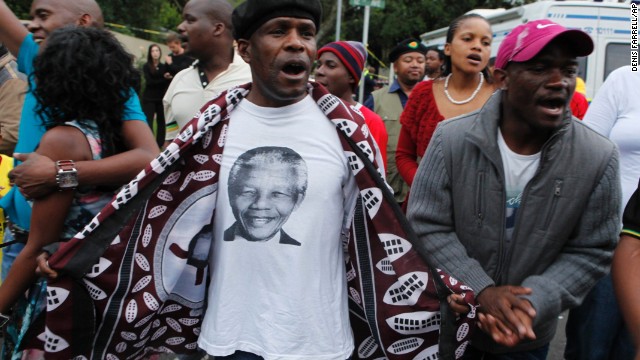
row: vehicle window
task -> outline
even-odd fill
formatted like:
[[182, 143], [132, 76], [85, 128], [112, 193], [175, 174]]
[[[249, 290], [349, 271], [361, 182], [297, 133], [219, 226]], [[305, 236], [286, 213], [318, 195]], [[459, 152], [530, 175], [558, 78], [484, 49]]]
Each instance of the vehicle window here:
[[577, 76], [581, 78], [586, 82], [587, 80], [587, 71], [588, 57], [579, 57], [577, 58], [578, 64], [578, 72]]
[[630, 64], [630, 51], [631, 51], [629, 43], [611, 43], [607, 44], [605, 58], [605, 64], [604, 75], [603, 82], [611, 72], [620, 67]]

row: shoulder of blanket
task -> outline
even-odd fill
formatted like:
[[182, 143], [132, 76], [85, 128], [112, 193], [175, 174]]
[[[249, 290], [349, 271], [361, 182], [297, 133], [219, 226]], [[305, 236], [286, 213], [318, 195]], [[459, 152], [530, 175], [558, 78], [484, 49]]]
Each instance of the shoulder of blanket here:
[[[384, 174], [381, 165], [383, 161], [375, 144], [371, 133], [365, 121], [364, 114], [355, 106], [348, 104], [329, 92], [323, 87], [315, 83], [309, 83], [309, 92], [316, 103], [326, 117], [333, 122], [338, 132], [344, 134], [352, 140], [365, 154], [376, 167], [379, 174]], [[345, 151], [349, 152], [354, 149], [345, 148]]]
[[355, 122], [361, 128], [365, 123], [364, 116], [362, 112], [353, 106], [345, 102], [338, 97], [332, 94], [325, 88], [314, 82], [310, 82], [308, 85], [308, 89], [310, 94], [323, 113], [331, 120], [334, 121], [346, 120]]

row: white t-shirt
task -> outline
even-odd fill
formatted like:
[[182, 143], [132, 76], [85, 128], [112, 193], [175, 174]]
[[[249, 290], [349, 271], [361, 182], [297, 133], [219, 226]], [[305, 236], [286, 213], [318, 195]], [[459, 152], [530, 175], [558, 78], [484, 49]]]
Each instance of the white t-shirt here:
[[517, 213], [521, 203], [523, 192], [527, 184], [532, 178], [538, 168], [540, 160], [540, 152], [530, 155], [523, 155], [513, 152], [507, 145], [499, 128], [498, 129], [498, 144], [501, 155], [505, 175], [506, 197], [506, 229], [505, 236], [507, 248], [510, 246], [513, 232], [516, 223]]
[[[298, 103], [280, 108], [259, 107], [245, 100], [232, 112], [221, 167], [214, 225], [209, 302], [198, 343], [209, 355], [224, 356], [239, 350], [255, 353], [268, 360], [281, 359], [345, 360], [350, 356], [354, 348], [352, 331], [349, 325], [343, 239], [358, 191], [334, 126], [323, 114], [311, 97], [307, 97]], [[230, 175], [235, 162], [238, 171]], [[299, 194], [306, 184], [306, 193]]]
[[640, 175], [640, 132], [640, 86], [640, 73], [632, 71], [630, 66], [624, 66], [612, 72], [598, 91], [588, 109], [583, 121], [591, 128], [610, 139], [618, 146], [620, 157], [620, 165], [622, 192], [622, 211], [633, 193], [637, 188]]

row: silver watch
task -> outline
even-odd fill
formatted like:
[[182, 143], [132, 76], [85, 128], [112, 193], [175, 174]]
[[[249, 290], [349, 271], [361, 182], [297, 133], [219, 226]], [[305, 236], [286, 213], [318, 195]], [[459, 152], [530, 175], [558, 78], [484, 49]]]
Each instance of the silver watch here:
[[74, 161], [70, 160], [61, 160], [56, 162], [56, 166], [57, 172], [56, 177], [56, 181], [60, 190], [75, 189], [78, 185], [78, 179], [77, 172]]

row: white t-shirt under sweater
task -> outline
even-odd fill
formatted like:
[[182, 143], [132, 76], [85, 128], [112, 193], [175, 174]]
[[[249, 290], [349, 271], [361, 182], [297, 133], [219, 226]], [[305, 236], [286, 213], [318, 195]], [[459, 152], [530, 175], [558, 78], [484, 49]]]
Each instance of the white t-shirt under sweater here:
[[354, 348], [352, 331], [349, 325], [343, 240], [358, 190], [334, 126], [321, 111], [311, 97], [307, 97], [295, 104], [279, 108], [258, 107], [246, 99], [232, 112], [221, 167], [214, 225], [209, 302], [198, 343], [210, 355], [225, 356], [240, 350], [254, 353], [267, 359], [345, 360], [350, 356]]
[[506, 228], [505, 237], [507, 246], [504, 248], [508, 249], [511, 243], [513, 231], [515, 227], [517, 217], [517, 213], [521, 203], [523, 192], [527, 184], [533, 177], [538, 168], [540, 160], [540, 152], [530, 155], [523, 155], [513, 152], [506, 143], [499, 128], [498, 131], [498, 144], [501, 155], [505, 175], [506, 197]]
[[631, 66], [624, 66], [612, 72], [598, 91], [588, 109], [583, 121], [591, 128], [613, 141], [618, 147], [619, 152], [622, 192], [622, 211], [633, 193], [637, 188], [640, 175], [640, 123], [640, 73], [631, 71]]

